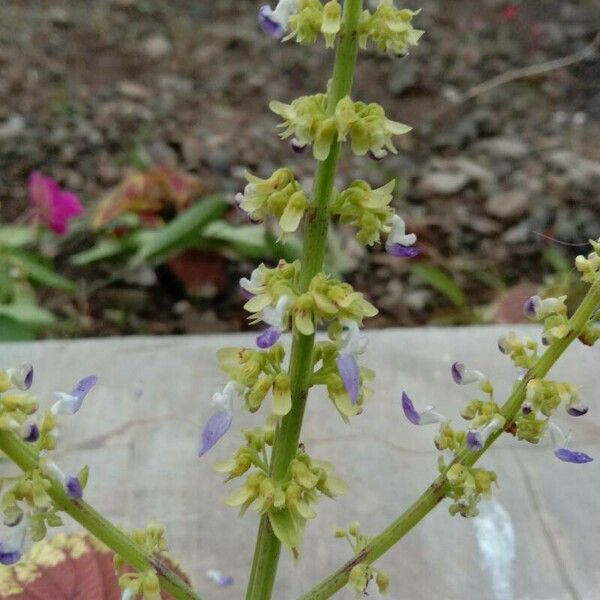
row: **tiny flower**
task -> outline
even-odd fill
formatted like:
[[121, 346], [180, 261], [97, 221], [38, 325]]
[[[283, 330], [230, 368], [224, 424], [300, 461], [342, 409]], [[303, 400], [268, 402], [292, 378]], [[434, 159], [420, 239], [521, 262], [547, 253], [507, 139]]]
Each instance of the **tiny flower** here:
[[532, 412], [534, 408], [531, 402], [524, 402], [521, 409], [524, 415], [528, 415]]
[[218, 409], [209, 419], [204, 428], [201, 435], [201, 447], [198, 456], [202, 456], [216, 444], [230, 428], [233, 417], [233, 402], [239, 398], [242, 388], [237, 383], [230, 381], [225, 386], [223, 392], [216, 392], [212, 398], [211, 405]]
[[426, 425], [436, 423], [442, 423], [446, 421], [445, 417], [439, 413], [435, 411], [433, 406], [427, 406], [421, 411], [416, 410], [412, 401], [404, 391], [402, 394], [402, 405], [405, 415], [410, 422], [416, 425]]
[[70, 219], [83, 214], [83, 207], [79, 199], [75, 194], [61, 190], [56, 181], [38, 172], [34, 172], [29, 176], [28, 188], [29, 200], [34, 209], [36, 222], [51, 228], [57, 235], [63, 235], [67, 233]]
[[83, 401], [87, 395], [97, 383], [97, 376], [91, 375], [80, 380], [76, 385], [70, 394], [63, 392], [55, 392], [54, 395], [57, 400], [51, 408], [51, 412], [55, 415], [62, 414], [67, 414], [72, 415], [79, 411], [82, 405]]
[[570, 431], [566, 436], [558, 426], [551, 422], [549, 424], [549, 431], [554, 448], [554, 455], [560, 460], [567, 463], [582, 464], [593, 461], [593, 458], [582, 452], [574, 451], [569, 449], [568, 446], [571, 434]]
[[83, 496], [83, 486], [77, 477], [69, 474], [65, 474], [58, 466], [57, 464], [45, 457], [40, 460], [40, 468], [43, 473], [56, 479], [61, 483], [68, 496], [73, 500], [81, 500]]
[[206, 573], [207, 579], [216, 585], [220, 587], [226, 587], [232, 584], [234, 580], [231, 576], [224, 575], [221, 571], [213, 569], [209, 569]]
[[282, 333], [287, 326], [288, 314], [288, 309], [291, 303], [290, 297], [284, 294], [277, 302], [276, 307], [268, 306], [261, 311], [261, 320], [270, 326], [262, 332], [256, 339], [257, 346], [263, 349], [269, 348], [275, 344], [279, 339]]
[[460, 385], [466, 385], [477, 382], [484, 383], [487, 379], [485, 375], [479, 371], [467, 369], [463, 362], [454, 362], [451, 367], [451, 371], [454, 382]]
[[357, 403], [360, 391], [360, 369], [357, 362], [357, 357], [366, 351], [367, 338], [361, 334], [357, 323], [353, 321], [349, 321], [344, 324], [348, 329], [341, 346], [336, 362], [340, 376], [349, 395], [353, 406]]
[[258, 20], [261, 26], [266, 33], [278, 39], [283, 37], [287, 29], [289, 17], [297, 11], [298, 7], [298, 0], [280, 0], [274, 10], [268, 5], [262, 6], [259, 10]]
[[253, 297], [260, 292], [264, 284], [264, 270], [261, 265], [253, 270], [249, 279], [244, 277], [239, 280], [239, 284], [245, 296], [249, 299]]
[[503, 428], [506, 422], [505, 418], [500, 415], [495, 415], [489, 423], [480, 429], [476, 430], [471, 430], [468, 432], [466, 440], [467, 446], [471, 451], [476, 452], [482, 449], [491, 435]]
[[34, 423], [28, 423], [23, 426], [22, 431], [22, 438], [25, 442], [32, 443], [37, 442], [40, 436], [40, 431], [38, 426]]
[[581, 402], [579, 403], [568, 406], [566, 410], [569, 415], [574, 416], [582, 416], [586, 414], [589, 410], [589, 406]]
[[323, 17], [321, 27], [321, 31], [326, 39], [326, 45], [328, 48], [333, 47], [336, 35], [340, 31], [341, 25], [341, 15], [342, 11], [339, 2], [336, 0], [331, 0], [325, 4], [323, 8]]
[[566, 312], [566, 306], [564, 302], [567, 296], [562, 296], [557, 298], [551, 297], [542, 300], [538, 295], [528, 298], [525, 302], [523, 308], [523, 312], [525, 316], [531, 319], [544, 319], [550, 315], [564, 313]]
[[308, 143], [305, 142], [301, 142], [301, 141], [294, 137], [291, 141], [291, 146], [294, 152], [298, 154], [303, 154], [307, 147], [308, 147]]
[[13, 528], [7, 538], [0, 542], [0, 564], [8, 566], [17, 563], [22, 557], [24, 551], [27, 533], [27, 519], [22, 518]]
[[420, 254], [420, 250], [414, 246], [417, 240], [416, 234], [406, 234], [406, 226], [404, 221], [400, 216], [394, 215], [392, 222], [392, 228], [386, 243], [386, 251], [391, 255], [404, 258], [411, 258]]
[[29, 389], [32, 385], [34, 372], [32, 364], [26, 363], [14, 368], [7, 369], [6, 373], [12, 385], [18, 389], [24, 391]]

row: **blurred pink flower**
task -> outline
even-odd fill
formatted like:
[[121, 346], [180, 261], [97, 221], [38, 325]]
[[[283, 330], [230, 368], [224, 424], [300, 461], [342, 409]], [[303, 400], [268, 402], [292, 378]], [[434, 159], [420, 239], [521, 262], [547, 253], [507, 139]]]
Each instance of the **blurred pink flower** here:
[[508, 21], [512, 21], [516, 19], [519, 15], [519, 9], [518, 5], [514, 4], [508, 4], [503, 7], [502, 11], [502, 15], [504, 19]]
[[41, 172], [31, 172], [28, 183], [28, 189], [29, 201], [33, 208], [36, 223], [47, 226], [60, 236], [67, 233], [70, 220], [82, 214], [84, 210], [79, 198], [74, 193], [62, 190], [54, 179], [44, 176]]

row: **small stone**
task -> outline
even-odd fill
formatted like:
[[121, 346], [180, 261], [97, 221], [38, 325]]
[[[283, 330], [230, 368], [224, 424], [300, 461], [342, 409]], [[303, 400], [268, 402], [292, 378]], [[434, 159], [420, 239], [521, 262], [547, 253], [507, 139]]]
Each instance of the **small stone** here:
[[547, 160], [548, 164], [554, 168], [565, 173], [571, 183], [583, 189], [591, 190], [600, 183], [600, 162], [595, 161], [588, 159], [568, 150], [557, 150], [548, 155]]
[[146, 100], [150, 97], [151, 93], [149, 89], [145, 86], [133, 81], [120, 81], [116, 87], [118, 92], [122, 95], [130, 99], [135, 100]]
[[508, 190], [510, 191], [501, 192], [492, 196], [487, 200], [485, 208], [488, 214], [496, 218], [503, 220], [513, 220], [523, 215], [529, 207], [530, 203], [530, 198], [527, 192], [520, 190]]
[[502, 160], [519, 160], [527, 156], [530, 152], [530, 148], [525, 142], [518, 138], [514, 137], [496, 137], [480, 141], [476, 145], [478, 150], [484, 151], [494, 158]]
[[172, 50], [172, 46], [166, 38], [159, 33], [148, 38], [143, 44], [143, 49], [150, 58], [155, 59], [165, 58]]
[[20, 115], [14, 114], [9, 116], [7, 120], [0, 122], [0, 141], [11, 139], [20, 135], [25, 130], [25, 119]]
[[426, 174], [421, 180], [419, 187], [420, 192], [425, 195], [435, 195], [450, 196], [459, 193], [468, 185], [470, 178], [466, 173], [458, 171], [454, 172], [448, 171], [440, 171]]

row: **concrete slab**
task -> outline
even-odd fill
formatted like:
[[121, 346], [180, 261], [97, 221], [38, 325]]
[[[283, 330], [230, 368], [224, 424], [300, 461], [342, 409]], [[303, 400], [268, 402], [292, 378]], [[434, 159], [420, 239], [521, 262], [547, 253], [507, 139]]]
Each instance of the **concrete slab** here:
[[[71, 472], [87, 462], [92, 467], [86, 498], [107, 516], [127, 527], [140, 527], [153, 517], [166, 524], [171, 548], [208, 599], [242, 599], [253, 550], [257, 520], [252, 513], [241, 519], [221, 504], [229, 489], [211, 469], [211, 462], [229, 457], [239, 441], [238, 429], [259, 424], [261, 417], [237, 413], [232, 432], [203, 460], [196, 458], [199, 433], [210, 412], [209, 402], [212, 391], [226, 380], [217, 370], [215, 351], [225, 345], [251, 345], [252, 335], [134, 338], [39, 342], [14, 345], [0, 344], [0, 365], [30, 361], [36, 366], [35, 394], [50, 403], [52, 390], [68, 389], [81, 376], [95, 372], [101, 381], [78, 416], [65, 419], [57, 460]], [[498, 472], [500, 486], [478, 519], [451, 518], [444, 507], [437, 509], [380, 562], [392, 574], [392, 600], [461, 600], [467, 595], [483, 600], [593, 600], [599, 598], [600, 471], [597, 462], [582, 466], [563, 465], [554, 458], [548, 446], [530, 447], [505, 437], [482, 462]], [[363, 361], [378, 370], [374, 397], [361, 416], [345, 426], [324, 396], [310, 397], [303, 439], [312, 455], [334, 461], [340, 474], [352, 484], [351, 493], [335, 502], [322, 501], [317, 521], [308, 525], [302, 561], [296, 567], [285, 553], [275, 594], [276, 600], [293, 600], [350, 556], [344, 544], [329, 535], [334, 528], [358, 519], [366, 532], [377, 532], [395, 518], [431, 481], [436, 472], [436, 452], [431, 442], [435, 428], [411, 427], [403, 417], [399, 398], [403, 389], [419, 404], [434, 403], [443, 414], [456, 415], [472, 390], [453, 385], [448, 369], [458, 359], [493, 376], [499, 398], [505, 398], [515, 375], [509, 360], [498, 352], [495, 341], [506, 328], [480, 328], [389, 330], [369, 333], [370, 347]], [[600, 456], [599, 351], [575, 344], [552, 374], [578, 384], [591, 405], [590, 415], [577, 421], [560, 416], [561, 425], [574, 428], [576, 442], [593, 455]], [[235, 577], [235, 585], [221, 591], [202, 579], [208, 568], [217, 568]], [[337, 597], [354, 598], [352, 591], [344, 590]], [[529, 335], [537, 335], [539, 328], [525, 328]]]

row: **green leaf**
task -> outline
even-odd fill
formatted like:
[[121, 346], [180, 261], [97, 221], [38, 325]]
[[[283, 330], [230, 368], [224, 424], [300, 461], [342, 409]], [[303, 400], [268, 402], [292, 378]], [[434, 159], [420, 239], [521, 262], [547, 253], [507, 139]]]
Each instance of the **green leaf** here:
[[7, 317], [0, 316], [0, 341], [4, 342], [23, 341], [27, 341], [34, 340], [36, 336], [34, 329]]
[[40, 285], [54, 288], [69, 292], [74, 292], [76, 288], [75, 283], [57, 274], [51, 267], [44, 264], [39, 257], [33, 253], [20, 250], [11, 250], [10, 254], [20, 265], [27, 274], [28, 278], [35, 283]]
[[276, 536], [283, 544], [292, 549], [298, 548], [301, 542], [302, 528], [291, 515], [290, 511], [287, 508], [279, 510], [271, 510], [268, 514], [271, 526]]
[[0, 245], [15, 247], [23, 246], [34, 242], [36, 237], [36, 231], [34, 227], [20, 226], [14, 226], [0, 226]]
[[412, 272], [435, 289], [443, 294], [457, 307], [463, 307], [466, 303], [466, 298], [462, 290], [448, 274], [436, 267], [421, 265], [413, 265]]
[[234, 226], [223, 220], [218, 220], [207, 225], [202, 233], [203, 239], [221, 242], [242, 256], [247, 258], [254, 259], [262, 258], [271, 254], [271, 249], [265, 235], [265, 229], [263, 224]]
[[140, 246], [136, 255], [137, 260], [149, 260], [157, 262], [163, 260], [174, 252], [194, 245], [202, 239], [203, 228], [208, 224], [222, 217], [229, 206], [221, 196], [210, 196], [202, 199], [186, 211], [175, 218], [162, 228], [146, 232], [139, 238]]
[[53, 324], [55, 319], [52, 313], [34, 304], [21, 302], [17, 303], [7, 304], [0, 305], [0, 317], [6, 317], [22, 324], [33, 326], [47, 326]]
[[135, 250], [137, 237], [133, 235], [118, 239], [101, 239], [96, 245], [89, 249], [76, 254], [70, 258], [70, 262], [74, 265], [79, 266], [83, 266], [102, 261], [114, 259], [125, 254], [130, 253]]

